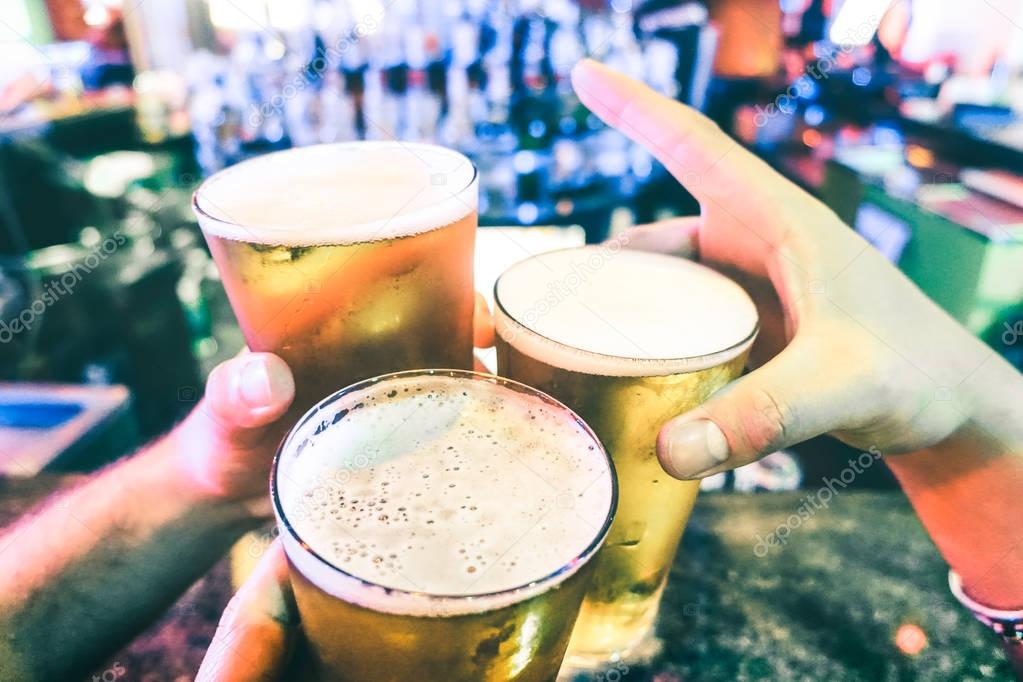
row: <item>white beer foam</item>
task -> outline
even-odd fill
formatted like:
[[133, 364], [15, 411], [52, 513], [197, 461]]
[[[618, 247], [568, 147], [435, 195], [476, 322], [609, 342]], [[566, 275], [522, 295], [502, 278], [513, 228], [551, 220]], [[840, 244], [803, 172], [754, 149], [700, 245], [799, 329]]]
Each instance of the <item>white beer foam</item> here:
[[494, 290], [498, 303], [495, 320], [499, 336], [526, 355], [564, 369], [603, 376], [653, 376], [696, 371], [721, 364], [745, 351], [753, 341], [758, 325], [757, 309], [747, 293], [732, 280], [702, 265], [676, 257], [626, 249], [614, 243], [595, 245], [539, 254], [511, 266], [499, 279]]
[[[377, 383], [343, 396], [297, 428], [283, 448], [276, 474], [278, 508], [295, 533], [281, 533], [290, 560], [305, 577], [330, 595], [372, 609], [397, 614], [443, 616], [486, 611], [513, 604], [550, 589], [574, 573], [584, 563], [577, 558], [597, 547], [614, 500], [611, 469], [596, 437], [567, 408], [490, 380], [417, 373]], [[302, 542], [320, 558], [303, 549]]]
[[194, 204], [201, 228], [207, 233], [228, 239], [285, 246], [340, 245], [409, 236], [452, 224], [477, 209], [478, 193], [474, 165], [462, 155], [439, 146], [400, 142], [354, 142], [296, 148], [256, 157], [218, 172], [203, 183], [195, 193]]

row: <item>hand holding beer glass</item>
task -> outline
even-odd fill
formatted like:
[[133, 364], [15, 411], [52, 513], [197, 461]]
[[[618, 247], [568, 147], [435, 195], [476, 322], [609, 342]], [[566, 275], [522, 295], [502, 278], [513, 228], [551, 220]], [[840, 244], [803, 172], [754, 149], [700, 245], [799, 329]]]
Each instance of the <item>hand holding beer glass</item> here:
[[[604, 598], [627, 586], [622, 603], [638, 606], [620, 612], [644, 614], [657, 607], [658, 560], [669, 561], [676, 533], [670, 513], [686, 514], [696, 487], [669, 498], [670, 509], [652, 507], [640, 516], [626, 509], [636, 489], [656, 498], [655, 488], [669, 482], [649, 456], [650, 434], [660, 428], [655, 453], [671, 478], [694, 479], [749, 462], [768, 452], [827, 432], [854, 446], [909, 454], [887, 459], [939, 546], [979, 599], [1008, 609], [1019, 603], [1018, 571], [990, 572], [991, 560], [1005, 557], [999, 538], [1014, 537], [1012, 529], [985, 527], [987, 520], [1002, 518], [1019, 485], [1018, 450], [996, 449], [979, 432], [1000, 434], [1007, 443], [1019, 443], [1016, 423], [1003, 417], [1019, 392], [1019, 375], [999, 359], [978, 363], [978, 354], [990, 352], [913, 287], [901, 274], [820, 203], [778, 175], [695, 112], [597, 64], [584, 62], [573, 74], [573, 83], [587, 107], [652, 151], [701, 203], [701, 215], [629, 231], [629, 247], [697, 257], [739, 280], [757, 303], [761, 324], [752, 372], [722, 391], [706, 396], [739, 368], [746, 341], [682, 361], [660, 344], [678, 340], [619, 335], [618, 346], [590, 347], [585, 325], [557, 325], [558, 311], [502, 297], [499, 325], [518, 334], [500, 342], [503, 362], [575, 396], [608, 440], [612, 455], [633, 467], [622, 487], [622, 509], [607, 542], [625, 539], [609, 556], [642, 557], [645, 547], [660, 548], [642, 561], [609, 561], [605, 583], [597, 579], [588, 599], [614, 613], [617, 606]], [[725, 295], [732, 303], [718, 305], [726, 283], [674, 264], [659, 276], [682, 285], [657, 312], [670, 330], [700, 335], [704, 324], [718, 344], [742, 326], [720, 327], [725, 318], [751, 321], [741, 296]], [[572, 271], [572, 259], [554, 254], [547, 265], [569, 266], [569, 273], [544, 272], [540, 288], [546, 305], [579, 292], [579, 270]], [[971, 407], [969, 413], [933, 410], [920, 417], [921, 397], [933, 396], [934, 383], [956, 387], [955, 397]], [[619, 289], [643, 289], [652, 263], [626, 258], [615, 281]], [[629, 312], [621, 297], [617, 309], [591, 311], [590, 327], [628, 332], [643, 325], [609, 325], [609, 313], [641, 319], [650, 310]], [[679, 297], [689, 309], [702, 292], [684, 288], [702, 279], [718, 318], [677, 314]], [[582, 618], [574, 639], [602, 642]], [[640, 413], [662, 409], [663, 424], [643, 423]], [[908, 352], [927, 372], [909, 371], [900, 357]], [[284, 657], [279, 630], [266, 648]], [[638, 633], [611, 619], [609, 632]], [[814, 295], [813, 283], [827, 282], [827, 295]], [[979, 507], [984, 512], [963, 517], [958, 509]], [[663, 406], [677, 399], [685, 404], [675, 412]]]
[[622, 249], [617, 241], [605, 244], [540, 254], [512, 266], [498, 279], [495, 289], [499, 373], [550, 393], [580, 414], [599, 436], [614, 461], [620, 484], [619, 510], [606, 543], [597, 558], [595, 573], [569, 646], [568, 663], [577, 669], [599, 668], [617, 656], [627, 659], [645, 658], [657, 647], [652, 633], [663, 589], [700, 483], [674, 480], [661, 469], [656, 450], [658, 432], [667, 420], [693, 408], [740, 374], [758, 328], [756, 307], [740, 286], [704, 266], [675, 257]]
[[427, 370], [391, 374], [355, 384], [322, 401], [302, 419], [281, 446], [272, 474], [271, 490], [301, 621], [320, 679], [392, 681], [445, 680], [460, 682], [550, 681], [556, 677], [591, 570], [590, 559], [604, 540], [615, 509], [616, 487], [610, 462], [596, 437], [574, 413], [544, 394], [511, 381], [472, 372]]
[[[308, 414], [283, 445], [273, 473], [274, 501], [305, 633], [321, 676], [360, 679], [416, 679], [424, 673], [466, 680], [547, 680], [556, 675], [590, 574], [587, 562], [603, 541], [614, 509], [614, 478], [601, 445], [576, 416], [540, 393], [507, 382], [450, 371], [370, 380], [333, 395]], [[472, 255], [476, 222], [476, 180], [474, 167], [458, 154], [431, 146], [378, 143], [307, 147], [257, 158], [215, 175], [197, 191], [194, 205], [250, 348], [278, 352], [294, 370], [297, 409], [304, 409], [340, 386], [392, 370], [434, 367], [465, 368], [471, 361], [473, 326]], [[464, 573], [449, 568], [464, 562]], [[339, 643], [338, 632], [352, 633]]]
[[472, 361], [473, 287], [473, 252], [477, 215], [477, 180], [475, 166], [461, 154], [431, 145], [396, 142], [358, 142], [291, 149], [244, 161], [212, 176], [196, 192], [193, 205], [250, 350], [279, 354], [295, 374], [296, 396], [291, 414], [296, 418], [323, 397], [355, 381], [397, 370], [436, 367], [470, 369]]

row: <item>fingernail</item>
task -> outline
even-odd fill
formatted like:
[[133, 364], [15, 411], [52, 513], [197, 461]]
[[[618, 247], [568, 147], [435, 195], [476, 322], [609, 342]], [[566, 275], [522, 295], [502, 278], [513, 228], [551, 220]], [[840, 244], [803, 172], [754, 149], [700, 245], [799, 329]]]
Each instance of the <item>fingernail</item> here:
[[670, 474], [685, 478], [695, 478], [725, 462], [729, 455], [728, 442], [720, 428], [713, 421], [701, 419], [669, 425], [666, 433], [667, 445], [667, 461], [663, 463]]
[[288, 379], [276, 365], [259, 358], [250, 358], [241, 369], [239, 380], [239, 391], [242, 401], [252, 407], [263, 407], [275, 403], [286, 392]]

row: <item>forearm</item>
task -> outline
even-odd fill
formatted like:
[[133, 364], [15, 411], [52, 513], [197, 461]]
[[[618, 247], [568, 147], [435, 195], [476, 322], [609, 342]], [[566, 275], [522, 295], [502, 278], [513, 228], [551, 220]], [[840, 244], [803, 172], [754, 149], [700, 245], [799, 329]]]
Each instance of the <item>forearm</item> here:
[[241, 533], [255, 524], [241, 506], [217, 502], [195, 489], [171, 452], [178, 445], [168, 438], [137, 456], [114, 465], [75, 489], [55, 496], [0, 535], [0, 629], [5, 634], [0, 646], [0, 680], [67, 679], [85, 672], [157, 617], [174, 599], [209, 568]]
[[1006, 609], [1023, 608], [1023, 513], [1019, 505], [1023, 491], [1023, 378], [1000, 359], [992, 359], [961, 388], [963, 399], [960, 404], [969, 405], [969, 420], [951, 437], [923, 451], [887, 458], [888, 464], [899, 480], [927, 530], [950, 565], [962, 578], [964, 587], [973, 598], [992, 607]]

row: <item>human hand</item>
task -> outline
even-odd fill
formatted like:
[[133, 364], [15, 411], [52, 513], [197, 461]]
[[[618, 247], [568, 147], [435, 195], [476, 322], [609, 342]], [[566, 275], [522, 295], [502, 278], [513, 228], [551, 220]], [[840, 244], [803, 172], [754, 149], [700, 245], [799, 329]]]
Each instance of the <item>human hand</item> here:
[[[269, 468], [278, 444], [292, 424], [287, 420], [281, 421], [288, 411], [295, 394], [294, 378], [283, 359], [270, 353], [246, 353], [217, 366], [209, 376], [204, 397], [188, 416], [161, 444], [162, 449], [170, 452], [185, 473], [190, 488], [205, 498], [244, 502], [247, 509], [256, 516], [269, 516], [271, 512], [267, 487]], [[490, 312], [483, 298], [477, 292], [474, 319], [474, 343], [478, 348], [493, 345], [493, 325]], [[487, 370], [476, 362], [478, 371]]]
[[281, 358], [272, 353], [245, 353], [220, 364], [209, 374], [204, 396], [184, 421], [170, 433], [162, 445], [172, 451], [191, 483], [201, 495], [214, 499], [244, 501], [256, 515], [268, 515], [270, 511], [267, 492], [269, 468], [277, 446], [290, 424], [280, 421], [291, 405], [295, 392], [294, 380], [289, 368]]
[[768, 453], [827, 432], [850, 445], [887, 454], [920, 449], [943, 440], [969, 420], [976, 394], [981, 390], [977, 371], [992, 353], [939, 308], [826, 207], [720, 131], [714, 123], [697, 112], [595, 62], [586, 59], [575, 67], [571, 81], [582, 102], [602, 119], [648, 149], [699, 201], [702, 215], [631, 230], [628, 246], [694, 257], [739, 281], [756, 300], [762, 329], [750, 359], [757, 369], [719, 392], [700, 407], [669, 421], [659, 434], [658, 453], [665, 470], [679, 478], [700, 478], [750, 462]]
[[288, 566], [280, 541], [274, 541], [249, 578], [232, 598], [225, 610], [196, 678], [197, 682], [269, 682], [284, 678], [283, 673], [288, 670], [288, 680], [301, 679], [301, 673], [289, 665], [293, 651], [298, 618], [288, 577]]

